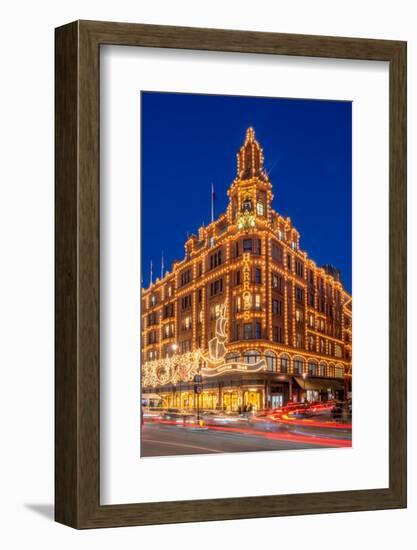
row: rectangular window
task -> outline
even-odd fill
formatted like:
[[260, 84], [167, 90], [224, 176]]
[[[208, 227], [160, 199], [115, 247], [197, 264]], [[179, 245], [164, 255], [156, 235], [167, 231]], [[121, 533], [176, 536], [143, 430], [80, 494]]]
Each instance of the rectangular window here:
[[261, 295], [259, 294], [255, 294], [255, 298], [254, 307], [255, 310], [260, 311], [261, 309]]
[[203, 266], [202, 262], [199, 262], [197, 271], [198, 275], [198, 277], [201, 277], [203, 272]]
[[181, 301], [181, 306], [183, 311], [184, 310], [190, 308], [192, 303], [192, 298], [191, 293], [190, 295], [184, 296]]
[[255, 268], [254, 273], [254, 283], [259, 284], [263, 283], [262, 282], [262, 270], [259, 268]]
[[261, 339], [262, 336], [261, 331], [261, 323], [257, 322], [255, 324], [255, 338], [257, 339]]
[[164, 326], [164, 333], [163, 331], [164, 338], [169, 338], [173, 336], [174, 334], [174, 325], [171, 323], [169, 323]]
[[221, 265], [222, 263], [222, 250], [220, 249], [214, 253], [210, 255], [210, 269], [213, 269]]
[[296, 286], [295, 291], [296, 297], [296, 301], [300, 303], [302, 303], [304, 300], [304, 289], [300, 288], [301, 287]]
[[156, 312], [155, 312], [148, 315], [148, 326], [151, 326], [157, 324], [157, 316]]
[[303, 263], [297, 260], [296, 263], [296, 274], [301, 278], [305, 277], [304, 276], [304, 267]]
[[281, 300], [274, 299], [272, 303], [273, 309], [273, 315], [283, 316], [282, 315], [282, 313], [283, 305]]
[[258, 201], [257, 204], [257, 214], [261, 216], [265, 215], [264, 214], [264, 203], [262, 201]]
[[170, 304], [166, 304], [163, 309], [163, 315], [164, 319], [171, 317], [174, 315], [174, 304], [172, 303], [168, 303]]
[[236, 285], [240, 285], [241, 283], [241, 271], [239, 270], [238, 269], [235, 273], [235, 283]]
[[219, 279], [210, 284], [210, 295], [213, 296], [214, 296], [222, 292], [223, 288], [223, 279]]
[[152, 331], [148, 333], [148, 337], [147, 340], [148, 345], [153, 344], [157, 342], [157, 333], [156, 331]]
[[191, 271], [190, 269], [186, 269], [188, 270], [182, 272], [180, 276], [180, 284], [181, 286], [185, 286], [187, 284], [191, 281]]
[[272, 288], [279, 291], [280, 292], [282, 292], [282, 277], [278, 275], [273, 273], [272, 276]]
[[236, 298], [235, 304], [236, 310], [236, 312], [240, 312], [241, 310], [241, 297], [239, 296], [237, 297]]
[[287, 257], [287, 267], [290, 272], [292, 269], [291, 255], [288, 254]]
[[273, 329], [273, 340], [276, 342], [282, 342], [282, 328], [278, 326], [274, 326]]
[[254, 253], [258, 255], [261, 255], [261, 239], [257, 238], [254, 241]]
[[191, 315], [188, 315], [182, 319], [181, 327], [183, 331], [187, 331], [191, 329], [192, 323], [192, 319]]
[[252, 252], [252, 239], [244, 239], [243, 242], [243, 253]]
[[202, 288], [198, 289], [198, 302], [201, 303], [202, 301], [202, 289], [200, 289]]
[[191, 351], [191, 340], [188, 340], [181, 342], [181, 351], [182, 353], [186, 353], [190, 351]]
[[245, 340], [252, 339], [252, 324], [244, 324], [244, 338]]
[[315, 297], [314, 292], [309, 292], [309, 306], [311, 307], [315, 307]]
[[302, 322], [304, 319], [304, 315], [302, 310], [298, 309], [296, 309], [296, 321], [298, 322]]
[[238, 257], [240, 253], [239, 241], [236, 241], [235, 246], [235, 257]]
[[281, 245], [279, 245], [276, 243], [272, 243], [272, 251], [271, 249], [272, 255], [272, 259], [277, 262], [281, 264], [282, 264], [283, 260], [283, 251]]

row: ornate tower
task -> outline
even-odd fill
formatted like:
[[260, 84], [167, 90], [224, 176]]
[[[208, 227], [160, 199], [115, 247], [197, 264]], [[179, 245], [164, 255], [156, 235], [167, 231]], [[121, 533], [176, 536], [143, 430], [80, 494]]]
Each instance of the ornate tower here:
[[255, 138], [254, 128], [250, 127], [247, 129], [245, 141], [237, 155], [237, 175], [228, 191], [230, 202], [228, 208], [228, 218], [231, 223], [236, 223], [239, 229], [248, 229], [253, 228], [257, 225], [257, 221], [268, 221], [271, 209], [271, 203], [273, 198], [272, 187], [267, 174], [264, 168], [264, 160], [262, 148], [259, 143]]

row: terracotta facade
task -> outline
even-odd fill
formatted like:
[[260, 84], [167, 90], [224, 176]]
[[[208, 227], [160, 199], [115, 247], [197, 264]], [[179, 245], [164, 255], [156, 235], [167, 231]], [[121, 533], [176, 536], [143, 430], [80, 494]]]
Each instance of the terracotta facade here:
[[[250, 363], [264, 357], [267, 367], [265, 373], [251, 375], [253, 380], [233, 376], [210, 381], [207, 392], [216, 392], [215, 407], [235, 409], [244, 398], [238, 391], [234, 405], [224, 406], [221, 393], [233, 387], [260, 390], [256, 407], [260, 408], [307, 396], [323, 399], [336, 395], [346, 397], [351, 385], [352, 331], [352, 299], [343, 286], [339, 271], [330, 265], [318, 266], [300, 246], [300, 235], [289, 217], [283, 217], [272, 209], [272, 185], [264, 166], [263, 152], [251, 127], [237, 156], [237, 174], [228, 191], [229, 202], [226, 211], [206, 227], [200, 227], [197, 235], [191, 235], [186, 242], [184, 259], [173, 263], [171, 271], [142, 290], [142, 362], [146, 362], [196, 350], [205, 350], [214, 334], [216, 317], [222, 304], [226, 305], [227, 329], [227, 360]], [[164, 398], [179, 389], [166, 387]], [[174, 406], [177, 402], [169, 398], [165, 404]], [[274, 387], [280, 398], [274, 400]], [[192, 391], [192, 384], [183, 391]]]

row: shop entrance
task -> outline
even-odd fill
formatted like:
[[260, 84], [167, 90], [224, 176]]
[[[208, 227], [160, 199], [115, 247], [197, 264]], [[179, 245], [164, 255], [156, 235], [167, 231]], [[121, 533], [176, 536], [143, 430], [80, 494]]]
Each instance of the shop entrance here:
[[237, 411], [238, 409], [238, 395], [237, 391], [233, 391], [229, 392], [226, 391], [223, 395], [223, 405], [227, 412], [228, 411]]
[[281, 407], [288, 401], [289, 397], [288, 393], [289, 391], [289, 386], [285, 384], [276, 384], [271, 387], [271, 394], [270, 405], [273, 409]]
[[249, 390], [244, 392], [243, 401], [243, 405], [248, 408], [252, 411], [256, 411], [262, 408], [262, 395], [260, 390]]
[[307, 394], [306, 398], [308, 399], [306, 400], [310, 402], [315, 401], [319, 401], [319, 391], [315, 390], [307, 390], [306, 394]]
[[283, 394], [275, 394], [271, 396], [271, 405], [272, 409], [278, 408], [283, 406]]
[[208, 409], [213, 410], [217, 408], [219, 404], [218, 393], [213, 391], [204, 391], [202, 394], [201, 404], [201, 408], [204, 409]]

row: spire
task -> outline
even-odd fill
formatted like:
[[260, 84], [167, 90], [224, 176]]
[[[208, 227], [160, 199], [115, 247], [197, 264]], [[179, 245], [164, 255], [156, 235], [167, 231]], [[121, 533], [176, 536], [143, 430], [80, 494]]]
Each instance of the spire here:
[[237, 155], [238, 164], [237, 168], [238, 174], [238, 178], [243, 179], [249, 179], [255, 177], [263, 180], [267, 180], [263, 165], [264, 159], [262, 149], [255, 137], [255, 132], [253, 128], [249, 127], [246, 133], [246, 138], [244, 143]]

